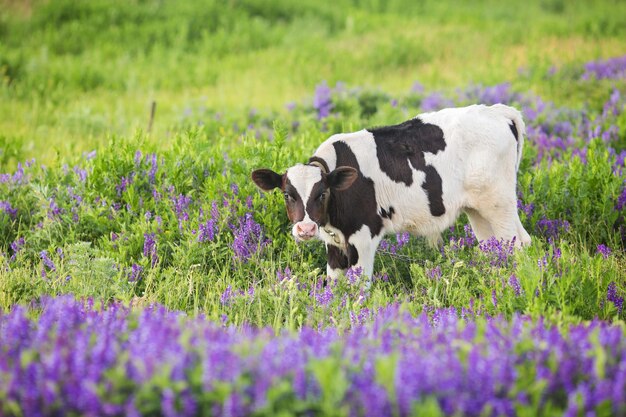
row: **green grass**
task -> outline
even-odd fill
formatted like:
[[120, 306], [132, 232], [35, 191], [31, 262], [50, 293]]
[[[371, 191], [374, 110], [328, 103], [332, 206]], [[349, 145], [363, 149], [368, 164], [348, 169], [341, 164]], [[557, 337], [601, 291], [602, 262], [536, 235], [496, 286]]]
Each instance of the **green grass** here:
[[189, 2], [53, 1], [37, 1], [28, 6], [5, 0], [0, 15], [0, 72], [4, 80], [0, 98], [0, 130], [5, 142], [17, 143], [15, 160], [35, 157], [47, 164], [57, 156], [85, 152], [105, 143], [110, 135], [130, 136], [138, 129], [147, 129], [151, 101], [158, 102], [153, 134], [160, 144], [168, 144], [185, 109], [195, 102], [221, 113], [241, 112], [254, 108], [282, 110], [287, 102], [305, 100], [321, 80], [346, 82], [350, 86], [376, 87], [393, 94], [405, 94], [416, 80], [430, 89], [453, 89], [473, 83], [493, 84], [510, 80], [519, 90], [532, 90], [547, 98], [578, 105], [586, 97], [542, 79], [550, 66], [565, 67], [622, 53], [626, 22], [626, 5], [607, 1], [598, 3], [553, 1], [504, 3], [495, 1], [467, 2], [408, 1], [386, 2], [300, 2], [296, 5], [286, 1]]

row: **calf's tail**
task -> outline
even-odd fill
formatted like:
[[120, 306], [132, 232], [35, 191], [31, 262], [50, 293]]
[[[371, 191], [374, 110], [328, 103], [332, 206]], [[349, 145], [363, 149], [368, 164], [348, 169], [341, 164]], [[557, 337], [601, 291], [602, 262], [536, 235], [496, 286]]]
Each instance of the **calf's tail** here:
[[516, 172], [519, 168], [522, 157], [523, 143], [524, 145], [525, 125], [521, 112], [514, 108], [503, 104], [496, 104], [491, 107], [497, 111], [509, 120], [509, 126], [512, 133], [515, 138], [517, 145]]

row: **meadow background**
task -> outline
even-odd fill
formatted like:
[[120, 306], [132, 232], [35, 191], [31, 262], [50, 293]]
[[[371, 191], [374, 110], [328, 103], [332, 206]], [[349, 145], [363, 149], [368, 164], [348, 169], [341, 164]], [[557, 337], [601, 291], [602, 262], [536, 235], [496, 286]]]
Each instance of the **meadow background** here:
[[[607, 1], [331, 1], [27, 1], [0, 0], [0, 415], [415, 415], [626, 415], [626, 351], [623, 300], [626, 289], [626, 40], [626, 3]], [[248, 177], [253, 168], [268, 167], [279, 171], [306, 159], [330, 134], [401, 122], [419, 113], [455, 105], [500, 102], [521, 108], [529, 131], [517, 183], [521, 220], [534, 239], [531, 246], [515, 253], [507, 242], [477, 242], [463, 217], [445, 235], [442, 249], [429, 248], [422, 238], [391, 235], [380, 247], [370, 288], [358, 270], [326, 283], [324, 245], [293, 243], [280, 195], [259, 193]]]

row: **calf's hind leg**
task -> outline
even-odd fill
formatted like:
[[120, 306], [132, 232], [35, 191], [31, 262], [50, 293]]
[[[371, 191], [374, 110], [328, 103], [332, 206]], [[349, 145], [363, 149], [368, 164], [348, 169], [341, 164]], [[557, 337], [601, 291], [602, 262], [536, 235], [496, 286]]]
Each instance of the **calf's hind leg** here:
[[[518, 215], [516, 200], [515, 198], [507, 198], [496, 204], [486, 204], [478, 208], [478, 216], [473, 216], [474, 220], [479, 217], [490, 225], [491, 232], [490, 236], [493, 236], [500, 240], [511, 241], [515, 237], [515, 246], [518, 247], [530, 244], [531, 238], [525, 230], [522, 225]], [[478, 240], [485, 240], [480, 238], [477, 233]]]

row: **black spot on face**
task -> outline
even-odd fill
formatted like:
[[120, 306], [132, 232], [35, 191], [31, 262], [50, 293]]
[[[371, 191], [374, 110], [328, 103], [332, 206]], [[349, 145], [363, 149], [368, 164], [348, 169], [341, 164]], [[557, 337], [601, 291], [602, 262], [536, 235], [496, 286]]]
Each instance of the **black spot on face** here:
[[518, 131], [516, 126], [514, 122], [511, 122], [509, 125], [510, 129], [513, 134], [514, 137], [517, 142], [518, 140]]
[[311, 219], [319, 225], [322, 225], [326, 223], [327, 216], [326, 216], [329, 197], [329, 191], [323, 180], [314, 185], [306, 205], [306, 211]]
[[299, 194], [297, 190], [290, 182], [285, 175], [285, 181], [281, 189], [283, 191], [286, 207], [288, 217], [292, 223], [296, 223], [300, 221], [304, 218], [304, 205], [302, 199]]
[[382, 228], [382, 220], [377, 211], [374, 183], [370, 178], [365, 178], [359, 170], [359, 165], [355, 155], [346, 143], [342, 141], [333, 142], [337, 159], [336, 166], [347, 166], [355, 168], [358, 172], [358, 177], [349, 188], [342, 191], [338, 191], [331, 189], [328, 204], [328, 221], [335, 227], [342, 231], [346, 239], [358, 231], [364, 224], [369, 227], [372, 237], [378, 235]]
[[382, 171], [392, 180], [410, 186], [413, 182], [413, 169], [423, 171], [426, 175], [422, 187], [428, 195], [430, 212], [434, 216], [442, 216], [445, 212], [442, 196], [442, 179], [434, 167], [425, 163], [425, 152], [435, 154], [447, 148], [442, 129], [434, 124], [423, 123], [421, 119], [415, 118], [398, 125], [379, 128], [368, 130], [373, 134], [377, 149], [377, 157]]

